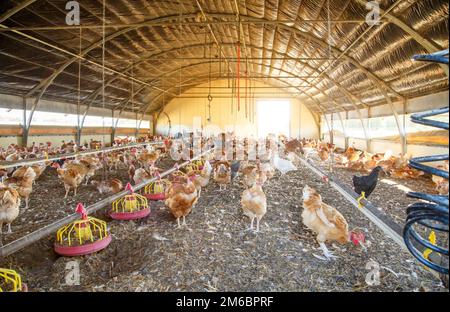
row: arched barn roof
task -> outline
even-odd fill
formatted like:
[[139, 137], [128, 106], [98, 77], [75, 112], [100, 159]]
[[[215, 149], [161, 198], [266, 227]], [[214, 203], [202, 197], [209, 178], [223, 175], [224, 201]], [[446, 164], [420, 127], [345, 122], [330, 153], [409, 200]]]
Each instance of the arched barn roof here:
[[[236, 77], [237, 59], [237, 44], [240, 35], [240, 74], [276, 86], [283, 86], [288, 92], [301, 99], [312, 111], [321, 112], [351, 110], [436, 92], [448, 89], [448, 80], [445, 69], [437, 64], [411, 61], [411, 55], [429, 53], [448, 48], [448, 1], [438, 0], [409, 1], [380, 0], [380, 26], [372, 27], [365, 21], [369, 11], [364, 0], [330, 0], [328, 9], [326, 0], [248, 0], [242, 1], [202, 0], [158, 1], [128, 0], [106, 1], [105, 10], [106, 21], [103, 29], [103, 1], [79, 1], [81, 13], [81, 27], [65, 25], [67, 0], [7, 0], [0, 3], [0, 93], [16, 94], [22, 96], [51, 99], [76, 103], [78, 98], [78, 72], [81, 59], [80, 99], [82, 104], [145, 113], [156, 111], [171, 99], [195, 85], [214, 79]], [[105, 102], [102, 99], [102, 49], [104, 43]], [[133, 81], [134, 99], [130, 99], [131, 81]], [[101, 40], [104, 29], [105, 41]]]

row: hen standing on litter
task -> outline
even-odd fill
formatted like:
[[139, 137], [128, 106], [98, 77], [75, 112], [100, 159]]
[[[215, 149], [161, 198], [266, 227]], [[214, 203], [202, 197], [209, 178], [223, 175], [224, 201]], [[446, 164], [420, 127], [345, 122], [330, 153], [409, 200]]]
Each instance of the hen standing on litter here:
[[254, 230], [253, 223], [256, 218], [256, 232], [259, 232], [259, 226], [261, 218], [264, 216], [267, 210], [267, 201], [266, 196], [262, 188], [262, 181], [259, 179], [257, 179], [255, 184], [250, 188], [243, 191], [241, 198], [241, 203], [244, 214], [249, 217], [251, 222], [249, 230]]
[[373, 192], [377, 184], [379, 173], [379, 172], [383, 170], [381, 166], [378, 166], [373, 169], [372, 170], [370, 174], [366, 176], [353, 176], [352, 180], [353, 182], [355, 192], [360, 195], [365, 197], [366, 199]]
[[[2, 232], [2, 227], [5, 222], [8, 226], [8, 233], [11, 233], [11, 223], [18, 217], [19, 213], [19, 208], [21, 200], [18, 192], [13, 188], [4, 186], [0, 184], [0, 235]], [[1, 235], [0, 237], [0, 246], [1, 244]]]
[[186, 226], [185, 217], [191, 212], [193, 207], [196, 203], [198, 199], [198, 193], [196, 187], [190, 179], [186, 177], [182, 177], [178, 183], [173, 183], [170, 187], [166, 192], [166, 197], [165, 204], [176, 219], [178, 224], [178, 228], [181, 228], [180, 219], [182, 216], [183, 220], [183, 225]]
[[303, 190], [303, 210], [301, 215], [303, 223], [305, 226], [317, 234], [316, 238], [326, 258], [316, 257], [325, 260], [330, 260], [337, 257], [332, 254], [326, 247], [325, 242], [330, 241], [334, 241], [343, 244], [352, 242], [356, 245], [358, 244], [364, 247], [363, 243], [365, 240], [363, 233], [358, 233], [354, 231], [349, 231], [347, 222], [343, 215], [335, 208], [323, 202], [320, 194], [312, 188], [306, 185]]

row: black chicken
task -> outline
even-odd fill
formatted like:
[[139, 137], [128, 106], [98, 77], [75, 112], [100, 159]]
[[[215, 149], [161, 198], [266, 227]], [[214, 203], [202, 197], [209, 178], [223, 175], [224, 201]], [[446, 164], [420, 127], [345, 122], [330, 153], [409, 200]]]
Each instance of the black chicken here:
[[365, 192], [365, 197], [367, 198], [374, 190], [377, 184], [379, 172], [382, 171], [382, 167], [378, 166], [373, 169], [369, 175], [365, 176], [353, 176], [352, 181], [353, 181], [354, 189], [357, 194], [362, 195], [362, 192]]
[[238, 161], [234, 161], [236, 162], [231, 163], [231, 178], [232, 180], [236, 177], [240, 167], [240, 162]]

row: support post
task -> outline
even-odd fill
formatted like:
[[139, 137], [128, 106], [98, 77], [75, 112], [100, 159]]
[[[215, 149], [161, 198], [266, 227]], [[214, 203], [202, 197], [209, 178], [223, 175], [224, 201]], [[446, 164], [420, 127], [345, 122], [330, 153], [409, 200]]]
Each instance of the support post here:
[[81, 146], [81, 133], [82, 129], [78, 126], [76, 130], [76, 142], [77, 146]]
[[27, 106], [27, 98], [25, 97], [23, 97], [23, 121], [22, 136], [22, 140], [21, 144], [23, 147], [27, 147], [28, 141], [29, 130], [27, 126], [27, 120], [26, 116]]
[[[345, 129], [344, 130], [346, 134], [345, 137], [345, 150], [347, 150], [349, 146], [349, 137], [346, 132]], [[346, 120], [348, 120], [348, 111], [346, 111], [345, 121]]]
[[302, 103], [299, 101], [298, 100], [299, 106], [299, 117], [298, 134], [298, 139], [300, 140], [303, 138], [301, 137], [302, 133], [301, 128], [302, 124], [301, 120], [302, 116]]
[[370, 123], [371, 113], [371, 109], [369, 106], [367, 109], [367, 114], [368, 118], [367, 119], [369, 123], [368, 136], [366, 137], [367, 151], [367, 152], [371, 153], [372, 151], [372, 140], [370, 136]]
[[407, 153], [407, 142], [406, 123], [406, 113], [407, 101], [408, 100], [404, 99], [403, 104], [403, 115], [402, 132], [399, 134], [401, 135], [402, 153], [405, 154]]
[[157, 121], [158, 117], [156, 112], [155, 111], [152, 115], [152, 134], [153, 136], [156, 135], [156, 131]]
[[[403, 125], [401, 124], [400, 119], [393, 103], [388, 94], [386, 90], [382, 89], [383, 93], [390, 108], [394, 116], [400, 137], [402, 154], [405, 154], [407, 149], [406, 146], [406, 137], [405, 124], [405, 120], [403, 117]], [[405, 114], [406, 101], [405, 97], [403, 100], [403, 111]]]
[[116, 122], [114, 122], [114, 109], [112, 109], [112, 117], [111, 134], [111, 146], [113, 146], [115, 137], [115, 132], [117, 124], [119, 117], [118, 118]]

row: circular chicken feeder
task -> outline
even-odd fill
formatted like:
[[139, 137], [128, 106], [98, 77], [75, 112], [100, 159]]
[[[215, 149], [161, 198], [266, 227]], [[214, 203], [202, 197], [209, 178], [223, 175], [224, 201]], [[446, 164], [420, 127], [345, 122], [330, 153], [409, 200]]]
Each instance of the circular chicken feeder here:
[[29, 291], [26, 284], [22, 282], [21, 277], [15, 270], [8, 269], [4, 269], [0, 268], [0, 292], [25, 292]]
[[144, 195], [147, 199], [155, 201], [162, 200], [166, 199], [165, 198], [165, 191], [170, 187], [171, 183], [169, 180], [165, 179], [159, 179], [153, 182], [152, 182], [144, 187]]
[[203, 170], [205, 163], [205, 161], [203, 160], [195, 160], [191, 162], [193, 163], [192, 164], [196, 166], [197, 166], [198, 170]]
[[193, 171], [197, 172], [201, 172], [203, 170], [203, 166], [198, 164], [191, 163], [191, 164], [186, 165], [185, 170], [186, 174], [188, 174], [192, 172]]
[[63, 256], [78, 256], [90, 254], [101, 250], [107, 247], [111, 241], [111, 236], [108, 234], [106, 222], [102, 220], [92, 217], [88, 217], [86, 211], [81, 203], [77, 207], [76, 212], [81, 213], [81, 219], [73, 222], [59, 229], [57, 232], [56, 242], [54, 246], [55, 252]]
[[186, 179], [187, 175], [183, 172], [179, 170], [177, 170], [173, 172], [170, 177], [170, 182], [173, 184], [182, 183], [186, 180], [183, 179]]
[[128, 182], [126, 188], [130, 193], [112, 203], [112, 208], [109, 214], [113, 219], [118, 220], [131, 220], [140, 219], [148, 216], [151, 211], [146, 197], [139, 194], [135, 193], [130, 184]]

